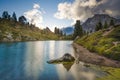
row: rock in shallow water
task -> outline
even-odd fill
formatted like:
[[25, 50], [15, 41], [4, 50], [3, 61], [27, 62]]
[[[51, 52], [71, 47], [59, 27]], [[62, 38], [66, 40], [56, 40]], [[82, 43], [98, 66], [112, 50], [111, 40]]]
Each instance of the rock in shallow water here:
[[55, 63], [68, 62], [73, 62], [75, 60], [73, 56], [72, 56], [68, 53], [67, 53], [63, 55], [64, 56], [58, 59], [47, 61], [47, 63], [52, 63], [50, 64]]

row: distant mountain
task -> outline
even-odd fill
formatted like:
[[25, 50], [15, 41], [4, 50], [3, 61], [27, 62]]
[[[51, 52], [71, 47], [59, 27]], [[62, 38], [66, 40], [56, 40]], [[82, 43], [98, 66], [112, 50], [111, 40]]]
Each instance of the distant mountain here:
[[61, 29], [63, 32], [64, 33], [67, 35], [73, 34], [74, 30], [74, 27], [72, 26], [68, 26], [70, 27], [66, 27]]
[[110, 20], [114, 20], [115, 24], [119, 24], [120, 23], [120, 19], [117, 19], [110, 16], [106, 14], [96, 14], [92, 17], [87, 19], [82, 25], [83, 29], [87, 31], [93, 30], [93, 32], [95, 28], [97, 23], [100, 22], [102, 22], [103, 25], [106, 20], [109, 25], [110, 21]]

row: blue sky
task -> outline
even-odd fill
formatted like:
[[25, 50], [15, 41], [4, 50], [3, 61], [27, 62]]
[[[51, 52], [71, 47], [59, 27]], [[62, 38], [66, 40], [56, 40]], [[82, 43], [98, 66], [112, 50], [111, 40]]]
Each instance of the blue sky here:
[[81, 20], [81, 22], [83, 22], [94, 15], [95, 14], [109, 14], [110, 16], [120, 18], [120, 0], [0, 0], [0, 12], [1, 16], [3, 11], [8, 11], [11, 15], [14, 12], [16, 12], [17, 16], [18, 17], [22, 15], [23, 15], [27, 18], [29, 22], [36, 25], [41, 28], [49, 27], [53, 32], [54, 27], [58, 27], [60, 28], [73, 25], [74, 24], [76, 20]]
[[67, 1], [68, 2], [72, 2], [72, 0], [0, 0], [0, 14], [1, 16], [3, 11], [8, 11], [11, 15], [14, 11], [16, 13], [17, 17], [18, 17], [24, 14], [24, 12], [28, 11], [33, 9], [34, 4], [39, 4], [40, 8], [37, 10], [41, 10], [40, 11], [45, 13], [42, 13], [43, 20], [41, 24], [43, 24], [41, 25], [45, 27], [47, 26], [51, 28], [52, 30], [55, 26], [60, 27], [65, 27], [71, 25], [71, 20], [66, 20], [68, 19], [61, 20], [54, 17], [54, 15], [57, 11], [57, 7], [59, 3]]

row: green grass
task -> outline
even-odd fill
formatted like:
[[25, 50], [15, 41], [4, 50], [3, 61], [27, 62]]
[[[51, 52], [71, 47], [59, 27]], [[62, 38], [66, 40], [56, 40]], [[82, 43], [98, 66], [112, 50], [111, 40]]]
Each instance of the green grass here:
[[74, 42], [81, 45], [87, 48], [89, 51], [99, 53], [97, 54], [102, 55], [115, 60], [120, 60], [120, 44], [117, 44], [117, 46], [114, 45], [113, 42], [117, 42], [120, 41], [120, 26], [118, 26], [112, 29], [114, 30], [107, 35], [105, 36], [101, 36], [104, 34], [105, 30], [101, 30], [96, 32], [89, 35], [86, 35], [81, 38], [78, 39]]
[[120, 80], [120, 68], [116, 68], [106, 67], [102, 67], [101, 69], [108, 73], [107, 76], [105, 76], [101, 78], [95, 79], [98, 80]]
[[[29, 41], [29, 37], [30, 38], [34, 40], [55, 40], [59, 39], [59, 37], [53, 33], [51, 32], [49, 32], [43, 33], [43, 30], [39, 29], [36, 27], [30, 27], [29, 25], [25, 25], [21, 24], [18, 22], [11, 21], [6, 19], [0, 19], [0, 41], [4, 40], [2, 39], [6, 37], [6, 35], [9, 35], [6, 33], [11, 33], [14, 40], [18, 39], [20, 35], [22, 39], [19, 41]], [[26, 37], [28, 38], [25, 38]]]

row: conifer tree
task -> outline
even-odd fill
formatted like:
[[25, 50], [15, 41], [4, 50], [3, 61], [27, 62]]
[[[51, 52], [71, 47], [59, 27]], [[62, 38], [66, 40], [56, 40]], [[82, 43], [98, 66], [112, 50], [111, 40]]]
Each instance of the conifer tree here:
[[20, 16], [19, 18], [19, 22], [23, 24], [26, 24], [27, 23], [27, 19], [23, 16]]
[[17, 21], [17, 18], [15, 12], [13, 12], [12, 19], [12, 20]]
[[110, 26], [114, 26], [114, 20], [112, 18], [110, 21]]
[[10, 17], [10, 16], [7, 11], [4, 11], [2, 15], [2, 18], [7, 19], [11, 18]]
[[98, 22], [98, 23], [95, 28], [95, 31], [98, 31], [103, 28], [103, 26], [101, 22]]
[[108, 28], [108, 24], [107, 21], [105, 21], [104, 26], [105, 29]]
[[82, 37], [83, 35], [83, 31], [82, 27], [80, 23], [80, 20], [77, 20], [75, 26], [74, 24], [75, 27], [73, 37], [74, 39], [78, 36]]

